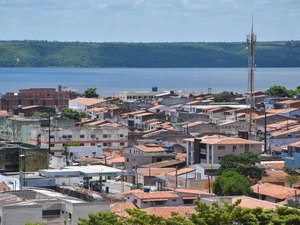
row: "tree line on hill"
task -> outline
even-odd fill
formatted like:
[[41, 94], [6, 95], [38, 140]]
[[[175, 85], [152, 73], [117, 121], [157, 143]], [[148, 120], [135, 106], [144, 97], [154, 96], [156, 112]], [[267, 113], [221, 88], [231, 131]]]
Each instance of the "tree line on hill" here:
[[[222, 42], [215, 42], [207, 43], [203, 42], [171, 43], [101, 43], [75, 42], [60, 42], [38, 41], [0, 41], [0, 67], [130, 67], [143, 68], [192, 67], [247, 67], [248, 55], [245, 42], [234, 42], [230, 43]], [[255, 55], [255, 62], [258, 67], [300, 67], [300, 41], [279, 41], [277, 42], [261, 42], [257, 43]]]

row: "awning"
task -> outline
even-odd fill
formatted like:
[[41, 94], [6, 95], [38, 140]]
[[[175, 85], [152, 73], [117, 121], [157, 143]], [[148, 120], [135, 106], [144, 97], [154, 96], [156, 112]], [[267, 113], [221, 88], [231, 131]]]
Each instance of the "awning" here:
[[155, 198], [157, 199], [151, 198], [153, 199], [144, 199], [141, 201], [146, 202], [162, 201], [166, 201], [169, 199], [163, 199]]
[[190, 197], [185, 196], [187, 197], [182, 197], [183, 200], [194, 200], [199, 199], [195, 196], [188, 196]]

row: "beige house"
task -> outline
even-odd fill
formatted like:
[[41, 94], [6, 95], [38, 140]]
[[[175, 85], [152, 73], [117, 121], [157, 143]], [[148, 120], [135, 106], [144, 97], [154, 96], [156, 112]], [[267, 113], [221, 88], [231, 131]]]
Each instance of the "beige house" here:
[[262, 152], [262, 142], [255, 141], [239, 138], [235, 138], [219, 135], [213, 135], [211, 136], [205, 136], [201, 138], [190, 138], [184, 140], [187, 153], [187, 165], [190, 165], [200, 163], [214, 164], [219, 163], [220, 159], [229, 154], [238, 155], [247, 151], [253, 152], [258, 155]]

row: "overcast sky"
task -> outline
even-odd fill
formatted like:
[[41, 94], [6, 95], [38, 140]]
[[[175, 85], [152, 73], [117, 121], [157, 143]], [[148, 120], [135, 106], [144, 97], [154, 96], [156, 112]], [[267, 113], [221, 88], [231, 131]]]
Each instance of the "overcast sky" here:
[[0, 0], [0, 40], [51, 40], [66, 41], [127, 42], [167, 42], [200, 41], [210, 42], [215, 41], [244, 41], [251, 28], [251, 22], [252, 12], [254, 16], [254, 27], [258, 41], [283, 40], [300, 40], [300, 0]]

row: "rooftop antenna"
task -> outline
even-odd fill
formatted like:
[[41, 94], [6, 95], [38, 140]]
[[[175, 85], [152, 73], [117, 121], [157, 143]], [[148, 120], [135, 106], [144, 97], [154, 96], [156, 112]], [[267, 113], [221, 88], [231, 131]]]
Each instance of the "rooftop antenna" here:
[[254, 87], [254, 53], [256, 42], [256, 34], [254, 33], [253, 24], [253, 13], [252, 16], [252, 20], [251, 33], [247, 35], [247, 39], [248, 59], [248, 95], [247, 102], [250, 107], [250, 109], [249, 134], [248, 139], [252, 139], [252, 134], [254, 126], [255, 126], [252, 119], [253, 114], [255, 111], [255, 106]]

